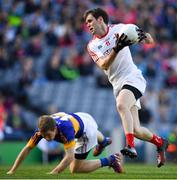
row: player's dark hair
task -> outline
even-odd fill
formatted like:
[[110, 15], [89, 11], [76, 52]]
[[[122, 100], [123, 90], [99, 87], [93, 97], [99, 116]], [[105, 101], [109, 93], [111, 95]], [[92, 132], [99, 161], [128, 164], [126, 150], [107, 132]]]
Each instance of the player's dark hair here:
[[83, 17], [85, 21], [87, 17], [90, 13], [92, 15], [97, 19], [101, 16], [103, 19], [106, 25], [107, 23], [108, 25], [109, 19], [108, 14], [106, 13], [107, 12], [100, 8], [93, 8], [95, 9], [90, 9], [85, 12]]
[[47, 115], [42, 115], [44, 116], [40, 116], [38, 122], [38, 127], [41, 132], [46, 132], [50, 130], [54, 130], [56, 125], [56, 122], [55, 121], [51, 116]]

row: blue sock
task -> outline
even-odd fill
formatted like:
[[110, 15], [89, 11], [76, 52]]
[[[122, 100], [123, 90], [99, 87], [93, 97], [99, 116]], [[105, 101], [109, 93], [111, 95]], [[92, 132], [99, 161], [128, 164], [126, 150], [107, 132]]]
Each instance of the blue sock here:
[[105, 136], [104, 139], [100, 144], [103, 146], [107, 143], [107, 138]]
[[100, 159], [101, 163], [101, 167], [108, 166], [109, 166], [109, 162], [108, 158], [102, 158]]

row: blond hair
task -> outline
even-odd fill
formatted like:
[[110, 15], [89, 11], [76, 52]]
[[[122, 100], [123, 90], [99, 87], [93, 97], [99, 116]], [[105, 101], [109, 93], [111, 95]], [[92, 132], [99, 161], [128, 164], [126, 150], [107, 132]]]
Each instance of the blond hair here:
[[51, 116], [47, 115], [43, 115], [39, 117], [38, 123], [38, 127], [40, 131], [45, 133], [46, 132], [50, 130], [54, 130], [56, 125], [56, 122], [55, 121]]

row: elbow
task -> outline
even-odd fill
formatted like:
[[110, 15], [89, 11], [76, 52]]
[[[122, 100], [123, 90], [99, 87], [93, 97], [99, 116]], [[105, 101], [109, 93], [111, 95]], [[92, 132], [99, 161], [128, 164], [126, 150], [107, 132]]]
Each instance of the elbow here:
[[108, 70], [109, 66], [107, 65], [109, 64], [104, 63], [100, 64], [100, 68], [103, 70]]
[[104, 70], [108, 70], [108, 66], [104, 66], [103, 69]]
[[152, 37], [149, 33], [146, 33], [145, 43], [148, 44], [154, 44], [155, 43], [153, 38]]
[[27, 145], [23, 148], [27, 151], [30, 152], [33, 148]]
[[74, 156], [71, 156], [69, 159], [70, 163], [71, 162], [74, 160]]
[[70, 155], [69, 155], [66, 157], [68, 162], [72, 162], [74, 159], [74, 154]]
[[144, 41], [146, 42], [144, 43], [149, 44], [154, 44], [155, 43], [153, 39], [149, 39]]

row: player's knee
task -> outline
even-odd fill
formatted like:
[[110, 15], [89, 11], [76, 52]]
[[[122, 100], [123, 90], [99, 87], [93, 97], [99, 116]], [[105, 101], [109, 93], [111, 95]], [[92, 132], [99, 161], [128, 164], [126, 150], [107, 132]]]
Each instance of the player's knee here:
[[126, 104], [122, 102], [117, 102], [117, 110], [121, 113], [126, 112], [127, 108]]
[[72, 166], [70, 166], [70, 171], [72, 174], [81, 172], [81, 168], [80, 165], [75, 164]]
[[75, 172], [75, 171], [72, 167], [72, 170], [70, 167], [70, 171], [73, 175]]
[[70, 167], [70, 172], [73, 174], [78, 172], [76, 167], [74, 166], [72, 167]]
[[134, 136], [138, 138], [139, 137], [141, 137], [141, 132], [139, 127], [135, 127], [134, 130]]

